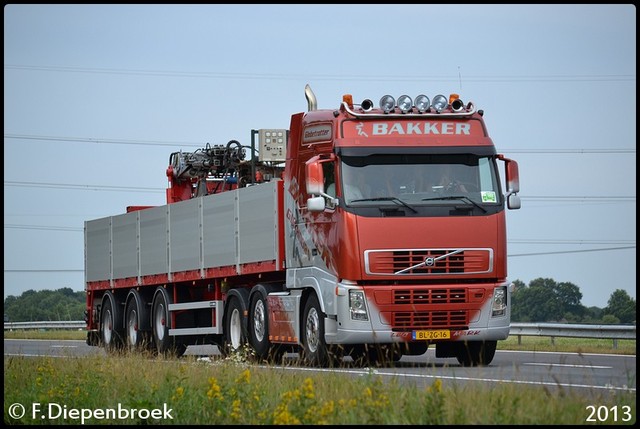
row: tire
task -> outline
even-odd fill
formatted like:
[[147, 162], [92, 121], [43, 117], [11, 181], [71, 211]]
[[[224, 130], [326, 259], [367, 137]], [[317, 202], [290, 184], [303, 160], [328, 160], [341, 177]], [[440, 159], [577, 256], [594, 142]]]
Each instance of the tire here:
[[456, 356], [459, 363], [463, 366], [469, 367], [470, 366], [486, 366], [490, 364], [494, 358], [497, 346], [497, 341], [469, 341], [471, 342], [461, 343]]
[[151, 326], [153, 341], [157, 353], [168, 357], [171, 356], [179, 357], [183, 355], [186, 350], [187, 345], [180, 340], [177, 340], [169, 336], [169, 331], [171, 328], [171, 320], [168, 307], [172, 301], [166, 289], [162, 287], [158, 287], [154, 295], [152, 307], [151, 320]]
[[320, 308], [319, 302], [315, 294], [311, 294], [308, 299], [305, 305], [302, 322], [303, 322], [302, 331], [303, 354], [305, 363], [311, 366], [324, 367], [328, 366], [331, 362], [328, 348], [325, 339], [324, 317]]
[[257, 291], [252, 297], [250, 307], [248, 325], [248, 335], [249, 343], [255, 352], [257, 358], [261, 360], [268, 360], [274, 362], [279, 361], [284, 354], [280, 345], [272, 344], [269, 339], [269, 316], [267, 300], [266, 296], [261, 291]]
[[102, 301], [100, 321], [100, 333], [102, 345], [108, 353], [113, 353], [122, 349], [124, 332], [123, 323], [122, 311], [113, 293], [107, 291], [104, 296]]
[[241, 351], [247, 342], [243, 320], [243, 307], [238, 296], [234, 296], [229, 299], [225, 314], [224, 333], [224, 346], [220, 350], [223, 356], [227, 356], [231, 353]]
[[125, 309], [125, 337], [127, 349], [132, 352], [141, 352], [148, 348], [149, 344], [149, 312], [146, 303], [140, 294], [136, 290], [132, 290], [129, 295]]

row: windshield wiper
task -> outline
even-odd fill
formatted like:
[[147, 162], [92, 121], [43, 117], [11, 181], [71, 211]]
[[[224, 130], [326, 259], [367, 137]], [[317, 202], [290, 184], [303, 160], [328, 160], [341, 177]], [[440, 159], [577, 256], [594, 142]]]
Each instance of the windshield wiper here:
[[419, 212], [414, 208], [402, 200], [396, 197], [376, 197], [374, 198], [366, 198], [351, 200], [351, 202], [375, 201], [392, 201], [398, 203], [399, 203], [409, 209], [415, 213]]
[[483, 211], [485, 213], [488, 211], [485, 209], [480, 205], [471, 199], [469, 197], [460, 195], [461, 196], [457, 196], [453, 195], [455, 196], [443, 196], [439, 197], [427, 198], [422, 199], [422, 201], [426, 201], [447, 200], [461, 200], [466, 201], [472, 204]]

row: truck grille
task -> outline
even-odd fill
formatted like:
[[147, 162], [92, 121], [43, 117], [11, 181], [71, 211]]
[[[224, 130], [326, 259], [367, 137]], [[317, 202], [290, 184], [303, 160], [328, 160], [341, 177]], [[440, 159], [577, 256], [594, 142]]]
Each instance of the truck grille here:
[[467, 329], [469, 324], [467, 311], [461, 311], [429, 311], [407, 312], [392, 312], [392, 324], [394, 331], [401, 331], [421, 329]]
[[412, 305], [421, 304], [439, 304], [462, 303], [468, 302], [467, 295], [467, 289], [461, 288], [450, 289], [446, 288], [440, 288], [436, 289], [406, 290], [393, 290], [393, 304], [408, 304]]
[[475, 248], [471, 249], [461, 248], [459, 249], [408, 249], [386, 250], [371, 250], [365, 251], [365, 270], [368, 275], [423, 276], [449, 274], [477, 274], [491, 272], [493, 264], [493, 249], [485, 248]]
[[382, 319], [391, 325], [394, 331], [399, 332], [427, 329], [467, 329], [472, 319], [477, 318], [490, 293], [485, 286], [470, 285], [466, 287], [448, 287], [444, 286], [434, 287], [427, 286], [408, 288], [395, 287], [389, 288], [374, 287], [373, 297], [375, 304], [380, 310]]

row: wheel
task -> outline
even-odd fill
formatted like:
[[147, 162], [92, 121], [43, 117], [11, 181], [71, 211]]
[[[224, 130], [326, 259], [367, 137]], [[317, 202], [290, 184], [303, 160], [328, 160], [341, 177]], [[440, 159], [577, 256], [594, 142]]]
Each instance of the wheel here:
[[122, 348], [123, 340], [123, 324], [121, 310], [114, 295], [109, 291], [104, 294], [102, 303], [100, 328], [102, 344], [107, 352], [114, 352]]
[[257, 357], [262, 359], [267, 357], [269, 349], [268, 332], [267, 305], [264, 297], [259, 292], [254, 294], [251, 300], [249, 324], [249, 340], [256, 353]]
[[460, 343], [456, 357], [459, 363], [463, 366], [485, 366], [490, 364], [494, 358], [497, 345], [497, 341], [472, 341], [464, 343]]
[[302, 335], [303, 351], [304, 359], [306, 363], [312, 366], [326, 367], [331, 361], [327, 345], [325, 341], [325, 334], [324, 321], [318, 300], [315, 294], [311, 294], [306, 302], [304, 310]]
[[151, 325], [152, 330], [153, 340], [157, 353], [167, 356], [172, 355], [176, 357], [182, 356], [186, 350], [187, 346], [180, 340], [175, 340], [169, 336], [169, 329], [171, 329], [171, 320], [169, 312], [168, 305], [172, 302], [167, 291], [162, 287], [158, 287], [153, 299]]
[[224, 334], [224, 341], [225, 345], [220, 349], [223, 355], [227, 355], [232, 352], [240, 351], [246, 343], [246, 337], [242, 319], [243, 309], [239, 298], [234, 296], [229, 299], [228, 305], [225, 313]]
[[126, 345], [129, 350], [135, 352], [142, 351], [147, 348], [149, 344], [148, 317], [148, 310], [145, 302], [137, 291], [132, 290], [129, 295], [125, 309], [125, 329]]
[[249, 342], [255, 352], [258, 359], [265, 359], [273, 361], [277, 361], [281, 358], [283, 354], [281, 345], [273, 344], [269, 341], [269, 326], [267, 300], [262, 292], [255, 292], [251, 300], [248, 325], [249, 324], [248, 334]]

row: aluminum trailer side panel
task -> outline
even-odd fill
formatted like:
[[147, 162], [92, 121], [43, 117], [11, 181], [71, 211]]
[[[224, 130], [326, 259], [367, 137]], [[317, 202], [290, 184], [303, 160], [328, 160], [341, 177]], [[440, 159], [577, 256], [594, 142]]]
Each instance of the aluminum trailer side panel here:
[[284, 259], [282, 245], [282, 205], [283, 181], [277, 180], [271, 182], [115, 216], [85, 222], [85, 274], [87, 283], [108, 281], [117, 286], [120, 280], [133, 278], [137, 284], [152, 284], [156, 277], [159, 282], [185, 278], [184, 273], [195, 273], [200, 278], [204, 278], [208, 269], [228, 267], [240, 275], [243, 266], [257, 264], [253, 271], [280, 269]]

